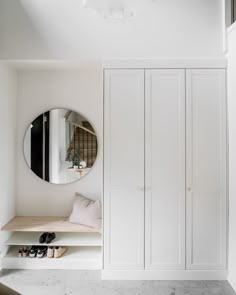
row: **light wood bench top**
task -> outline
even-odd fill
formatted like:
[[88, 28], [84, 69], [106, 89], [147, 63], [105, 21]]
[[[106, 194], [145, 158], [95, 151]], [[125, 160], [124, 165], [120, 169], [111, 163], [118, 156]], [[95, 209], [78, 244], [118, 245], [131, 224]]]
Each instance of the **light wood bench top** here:
[[74, 224], [70, 223], [67, 219], [67, 217], [28, 217], [16, 216], [5, 225], [2, 229], [4, 231], [27, 232], [85, 232], [100, 232], [99, 230], [94, 228], [78, 224]]

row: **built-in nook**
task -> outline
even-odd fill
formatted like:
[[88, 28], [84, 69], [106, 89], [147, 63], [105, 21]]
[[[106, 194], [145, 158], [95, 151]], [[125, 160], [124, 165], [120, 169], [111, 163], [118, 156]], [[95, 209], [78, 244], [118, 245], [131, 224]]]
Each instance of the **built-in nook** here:
[[[102, 269], [102, 231], [94, 228], [69, 222], [68, 217], [71, 212], [76, 191], [93, 200], [102, 200], [102, 115], [103, 111], [102, 94], [102, 67], [98, 64], [85, 64], [66, 62], [53, 62], [21, 61], [9, 62], [0, 63], [0, 83], [1, 109], [5, 119], [1, 131], [4, 147], [7, 152], [1, 164], [7, 174], [5, 183], [0, 184], [5, 186], [5, 192], [1, 196], [2, 200], [1, 205], [1, 268], [21, 269]], [[86, 118], [86, 122], [79, 124], [72, 122], [67, 124], [76, 124], [76, 134], [70, 138], [74, 148], [78, 148], [77, 140], [80, 136], [83, 140], [81, 159], [85, 159], [88, 164], [86, 168], [90, 170], [88, 174], [81, 177], [81, 168], [79, 180], [68, 184], [54, 184], [46, 182], [31, 171], [26, 159], [24, 152], [25, 145], [24, 140], [27, 129], [32, 127], [32, 121], [40, 114], [56, 108], [73, 110]], [[59, 259], [18, 257], [18, 250], [22, 247], [40, 246], [39, 237], [44, 232], [55, 232], [56, 238], [49, 244], [44, 246], [56, 247], [60, 246], [69, 248]], [[72, 115], [66, 113], [65, 118], [73, 121]], [[91, 155], [86, 154], [85, 147], [91, 148]], [[97, 139], [89, 140], [87, 133]], [[82, 134], [77, 125], [83, 127], [79, 128], [87, 134]], [[70, 173], [77, 173], [74, 167]]]

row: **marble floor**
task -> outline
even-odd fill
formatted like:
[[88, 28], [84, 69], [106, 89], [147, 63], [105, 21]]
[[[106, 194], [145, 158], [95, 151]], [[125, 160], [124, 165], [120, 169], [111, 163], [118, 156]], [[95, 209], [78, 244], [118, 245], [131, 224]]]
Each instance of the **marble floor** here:
[[[100, 271], [86, 271], [64, 270], [4, 270], [0, 272], [0, 282], [13, 289], [23, 295], [127, 295], [199, 295], [234, 295], [236, 294], [231, 287], [228, 282], [224, 281], [100, 281]], [[1, 293], [0, 293], [0, 295], [6, 295]]]

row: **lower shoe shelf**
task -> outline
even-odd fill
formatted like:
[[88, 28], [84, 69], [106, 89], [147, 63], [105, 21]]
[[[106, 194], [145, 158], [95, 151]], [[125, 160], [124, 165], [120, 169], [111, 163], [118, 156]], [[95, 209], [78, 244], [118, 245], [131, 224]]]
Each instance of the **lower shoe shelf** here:
[[85, 270], [90, 269], [102, 269], [102, 248], [97, 246], [89, 247], [69, 247], [66, 253], [62, 257], [58, 258], [46, 258], [48, 257], [41, 258], [17, 257], [19, 246], [11, 246], [8, 251], [6, 255], [2, 259], [2, 267], [6, 269], [81, 269]]
[[45, 246], [97, 246], [101, 246], [102, 244], [102, 238], [101, 234], [97, 233], [74, 233], [60, 232], [56, 232], [56, 238], [49, 244], [40, 244], [39, 242], [39, 238], [41, 234], [42, 233], [36, 232], [14, 232], [11, 236], [5, 243], [5, 245], [14, 245], [21, 246], [19, 245], [28, 246], [32, 245]]

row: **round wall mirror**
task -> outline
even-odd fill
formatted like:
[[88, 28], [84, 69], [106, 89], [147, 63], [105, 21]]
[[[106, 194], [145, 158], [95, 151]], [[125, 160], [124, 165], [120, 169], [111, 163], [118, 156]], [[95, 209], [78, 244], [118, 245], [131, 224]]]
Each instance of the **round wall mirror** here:
[[24, 153], [26, 161], [28, 165], [34, 173], [42, 179], [51, 183], [58, 184], [64, 184], [73, 182], [80, 179], [90, 171], [97, 157], [97, 136], [90, 122], [80, 114], [70, 110], [64, 109], [53, 109], [42, 114], [35, 119], [30, 125], [25, 133], [24, 142]]

